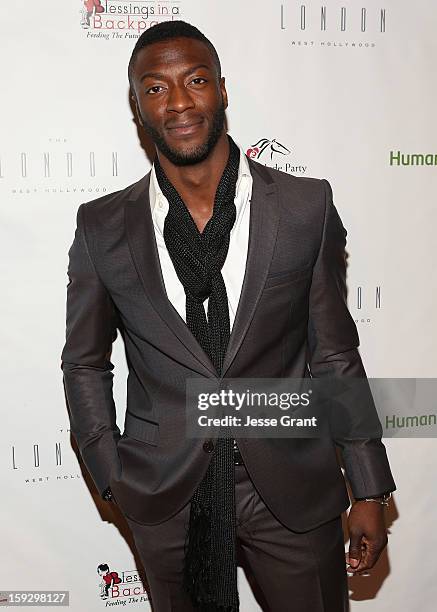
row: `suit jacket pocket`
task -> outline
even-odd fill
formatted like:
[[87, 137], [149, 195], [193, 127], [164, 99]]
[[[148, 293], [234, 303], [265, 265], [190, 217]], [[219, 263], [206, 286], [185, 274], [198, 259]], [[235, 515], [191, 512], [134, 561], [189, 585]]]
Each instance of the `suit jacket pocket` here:
[[128, 411], [126, 413], [125, 420], [124, 435], [155, 446], [158, 444], [159, 436], [159, 423], [136, 415]]
[[267, 277], [264, 287], [264, 290], [284, 284], [286, 284], [309, 277], [312, 273], [312, 265], [295, 270], [287, 271], [274, 274]]

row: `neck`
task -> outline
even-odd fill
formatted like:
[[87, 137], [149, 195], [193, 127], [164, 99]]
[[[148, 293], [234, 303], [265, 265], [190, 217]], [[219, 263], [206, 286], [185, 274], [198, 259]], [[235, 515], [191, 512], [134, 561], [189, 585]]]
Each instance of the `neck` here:
[[227, 134], [224, 130], [214, 148], [205, 160], [197, 164], [185, 166], [178, 166], [173, 164], [161, 153], [157, 151], [159, 161], [166, 175], [183, 199], [194, 200], [200, 199], [204, 202], [210, 202], [212, 207], [216, 190], [228, 160], [229, 154], [229, 143]]

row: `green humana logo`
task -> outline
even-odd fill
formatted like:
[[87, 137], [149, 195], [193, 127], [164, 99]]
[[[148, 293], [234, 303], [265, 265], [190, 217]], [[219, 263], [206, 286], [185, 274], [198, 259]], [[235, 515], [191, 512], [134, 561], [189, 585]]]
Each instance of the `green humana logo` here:
[[437, 424], [437, 414], [425, 414], [423, 415], [410, 415], [408, 416], [386, 415], [385, 420], [385, 425], [386, 429], [395, 428], [412, 428], [427, 427], [432, 426]]
[[393, 166], [395, 165], [400, 166], [437, 166], [437, 154], [435, 153], [422, 154], [416, 153], [404, 153], [398, 150], [399, 151], [390, 151], [390, 165]]

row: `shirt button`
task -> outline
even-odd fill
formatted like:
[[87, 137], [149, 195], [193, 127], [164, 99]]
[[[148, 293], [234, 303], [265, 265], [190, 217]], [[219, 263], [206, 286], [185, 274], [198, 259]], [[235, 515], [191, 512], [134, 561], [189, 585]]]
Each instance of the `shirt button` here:
[[203, 443], [203, 450], [208, 453], [210, 453], [212, 452], [214, 448], [214, 444], [213, 441], [209, 440]]

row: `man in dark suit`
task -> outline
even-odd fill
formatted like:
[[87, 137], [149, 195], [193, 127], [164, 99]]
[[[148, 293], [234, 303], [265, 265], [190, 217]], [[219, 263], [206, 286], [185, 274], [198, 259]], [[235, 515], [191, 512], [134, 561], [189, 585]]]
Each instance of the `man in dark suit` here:
[[[213, 45], [196, 28], [183, 22], [165, 22], [146, 31], [137, 41], [129, 66], [129, 80], [139, 122], [155, 143], [157, 156], [151, 171], [132, 186], [78, 207], [76, 234], [69, 253], [66, 342], [62, 352], [62, 366], [72, 432], [88, 469], [102, 498], [116, 502], [130, 526], [146, 570], [155, 611], [184, 610], [237, 610], [235, 546], [239, 544], [273, 612], [339, 612], [349, 609], [341, 516], [350, 503], [335, 448], [339, 447], [354, 498], [348, 518], [350, 545], [346, 559], [351, 573], [360, 573], [373, 567], [387, 541], [383, 511], [387, 496], [395, 487], [381, 437], [351, 438], [188, 438], [185, 433], [185, 386], [188, 379], [367, 377], [358, 350], [359, 336], [346, 304], [345, 230], [334, 205], [328, 181], [290, 176], [248, 159], [224, 129], [224, 114], [228, 101], [219, 59]], [[123, 339], [129, 369], [124, 433], [120, 436], [113, 399], [111, 350], [118, 329]]]

